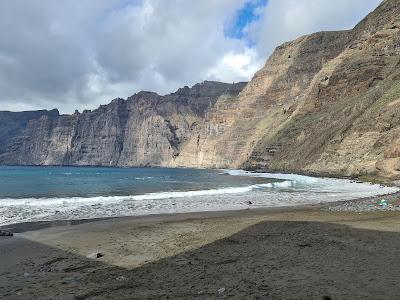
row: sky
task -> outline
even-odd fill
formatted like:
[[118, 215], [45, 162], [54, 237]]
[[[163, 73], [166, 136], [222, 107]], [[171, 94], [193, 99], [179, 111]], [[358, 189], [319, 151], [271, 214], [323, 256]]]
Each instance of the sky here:
[[168, 94], [186, 85], [191, 86], [196, 83], [208, 80], [228, 82], [249, 81], [255, 72], [262, 67], [276, 46], [300, 36], [318, 31], [350, 29], [377, 6], [382, 0], [181, 0], [6, 0], [0, 2], [0, 110], [16, 111], [58, 108], [63, 113], [70, 113], [76, 110], [93, 109], [118, 97], [126, 98], [142, 89], [163, 94]]

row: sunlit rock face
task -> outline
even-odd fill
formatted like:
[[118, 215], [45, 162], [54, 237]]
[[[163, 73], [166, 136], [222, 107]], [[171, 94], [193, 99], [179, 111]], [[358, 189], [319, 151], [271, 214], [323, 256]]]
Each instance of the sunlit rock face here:
[[321, 32], [302, 37], [279, 46], [249, 83], [227, 84], [207, 81], [189, 88], [185, 87], [170, 95], [162, 96], [149, 92], [141, 92], [125, 100], [119, 98], [96, 110], [60, 116], [56, 111], [46, 111], [14, 114], [1, 112], [0, 163], [5, 164], [139, 166], [203, 167], [226, 168], [248, 168], [324, 174], [349, 175], [371, 174], [395, 177], [400, 175], [400, 17], [400, 1], [386, 0], [351, 31]]
[[400, 85], [400, 2], [392, 0], [387, 0], [352, 30], [335, 32], [321, 32], [301, 37], [278, 47], [261, 70], [257, 72], [253, 78], [238, 96], [228, 100], [220, 98], [208, 115], [207, 126], [200, 134], [200, 142], [195, 138], [183, 148], [180, 158], [176, 160], [181, 165], [190, 164], [196, 166], [221, 167], [241, 167], [296, 172], [345, 175], [376, 174], [387, 176], [398, 176], [400, 168], [400, 160], [397, 149], [400, 145], [399, 133]]

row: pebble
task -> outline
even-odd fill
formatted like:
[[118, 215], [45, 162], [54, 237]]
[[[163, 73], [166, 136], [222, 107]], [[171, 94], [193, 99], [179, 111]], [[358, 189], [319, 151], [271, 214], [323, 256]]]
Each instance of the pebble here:
[[221, 294], [223, 294], [225, 292], [225, 288], [220, 288], [219, 290], [218, 288], [218, 293]]
[[74, 275], [76, 276], [65, 277], [64, 280], [64, 282], [70, 283], [68, 282], [74, 282], [78, 281], [82, 279], [82, 276], [78, 275]]

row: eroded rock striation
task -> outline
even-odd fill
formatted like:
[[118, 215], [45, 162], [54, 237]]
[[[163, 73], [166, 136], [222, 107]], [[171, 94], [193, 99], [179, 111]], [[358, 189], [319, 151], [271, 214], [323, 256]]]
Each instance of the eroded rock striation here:
[[22, 112], [18, 113], [8, 112], [0, 112], [2, 129], [0, 139], [0, 163], [11, 165], [77, 165], [100, 166], [172, 166], [174, 160], [180, 153], [183, 144], [203, 126], [205, 114], [215, 104], [219, 97], [236, 97], [246, 83], [227, 84], [216, 82], [206, 81], [191, 88], [185, 87], [180, 89], [176, 92], [165, 96], [150, 92], [140, 92], [126, 99], [114, 99], [110, 104], [101, 106], [97, 109], [92, 111], [86, 110], [81, 113], [77, 112], [72, 115], [61, 115], [56, 111]]
[[149, 92], [139, 92], [126, 100], [116, 99], [96, 110], [60, 116], [57, 111], [24, 112], [18, 113], [0, 112], [0, 164], [138, 166], [245, 168], [341, 175], [360, 175], [367, 174], [394, 177], [400, 176], [400, 0], [386, 0], [352, 30], [332, 32], [321, 32], [301, 37], [278, 47], [262, 68], [249, 83], [227, 84], [207, 81], [189, 88], [185, 87], [170, 95], [162, 96]]
[[[400, 121], [399, 117], [400, 101], [400, 0], [386, 0], [352, 30], [335, 32], [321, 32], [302, 37], [278, 47], [261, 70], [257, 73], [235, 100], [215, 108], [214, 115], [227, 116], [222, 124], [217, 120], [218, 125], [223, 131], [202, 132], [207, 141], [198, 151], [194, 141], [181, 152], [181, 159], [186, 154], [195, 165], [221, 167], [242, 167], [292, 172], [304, 172], [339, 175], [355, 175], [370, 174], [394, 177], [399, 175], [400, 165]], [[211, 118], [208, 126], [216, 125], [215, 119]]]

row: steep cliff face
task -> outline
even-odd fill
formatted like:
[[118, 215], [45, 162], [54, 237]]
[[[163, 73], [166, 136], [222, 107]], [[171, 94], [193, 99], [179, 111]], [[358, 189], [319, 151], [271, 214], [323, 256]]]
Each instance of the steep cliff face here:
[[[120, 99], [114, 99], [111, 103], [93, 111], [86, 111], [69, 115], [61, 115], [52, 111], [15, 113], [7, 112], [2, 112], [0, 116], [5, 129], [0, 137], [2, 146], [0, 153], [0, 164], [42, 165], [91, 165], [114, 166], [172, 166], [174, 158], [179, 156], [182, 144], [203, 125], [206, 112], [213, 106], [220, 96], [235, 97], [243, 88], [246, 83], [229, 84], [206, 81], [191, 88], [187, 87], [180, 89], [175, 93], [164, 96], [149, 92], [139, 92], [126, 100]], [[14, 118], [19, 122], [14, 124]]]
[[[177, 160], [182, 166], [190, 162], [196, 166], [206, 165], [210, 167], [241, 167], [247, 162], [262, 140], [267, 140], [273, 136], [284, 126], [306, 94], [314, 77], [321, 69], [325, 62], [337, 56], [343, 49], [350, 39], [349, 32], [325, 32], [303, 37], [293, 42], [287, 43], [277, 48], [266, 64], [264, 68], [257, 72], [251, 81], [235, 99], [228, 99], [220, 98], [215, 107], [209, 112], [206, 127], [200, 135], [202, 143], [196, 145], [197, 140], [186, 146], [180, 158], [185, 157], [185, 161]], [[263, 149], [262, 154], [269, 153]], [[186, 159], [187, 155], [191, 159]], [[268, 167], [267, 163], [263, 167]]]
[[[1, 159], [6, 163], [11, 160], [11, 158], [14, 154], [18, 154], [21, 149], [20, 146], [20, 142], [30, 121], [33, 120], [44, 118], [51, 120], [59, 117], [59, 112], [56, 110], [49, 111], [43, 110], [42, 111], [22, 112], [12, 112], [0, 111], [0, 157], [4, 157]], [[22, 161], [15, 159], [13, 163], [18, 164], [23, 164], [23, 159]]]
[[205, 142], [196, 148], [194, 140], [184, 153], [190, 158], [180, 164], [185, 165], [189, 161], [194, 166], [227, 167], [239, 167], [297, 172], [309, 172], [342, 175], [376, 174], [393, 177], [400, 175], [399, 141], [400, 69], [400, 2], [396, 0], [386, 0], [379, 7], [352, 30], [337, 32], [321, 32], [302, 37], [277, 48], [266, 64], [253, 78], [236, 99], [231, 100], [228, 105], [215, 108], [213, 115], [219, 116], [216, 122], [211, 117], [209, 124], [224, 130], [203, 131]]
[[[296, 107], [288, 112], [292, 114], [273, 136], [265, 136], [258, 143], [246, 165], [256, 167], [267, 167], [271, 169], [292, 171], [296, 170], [345, 175], [376, 174], [387, 176], [395, 176], [399, 174], [397, 168], [399, 162], [395, 152], [386, 150], [396, 148], [399, 131], [398, 100], [400, 96], [399, 66], [400, 56], [400, 1], [388, 0], [382, 3], [380, 7], [351, 31], [344, 34], [342, 49], [323, 63], [300, 98]], [[289, 114], [285, 109], [284, 114]]]
[[341, 175], [373, 174], [400, 178], [400, 1], [386, 0], [352, 30], [335, 32], [321, 32], [302, 37], [278, 47], [263, 67], [247, 85], [241, 83], [232, 85], [206, 81], [191, 88], [186, 87], [164, 97], [151, 92], [139, 92], [126, 100], [118, 99], [94, 111], [59, 116], [57, 112], [35, 112], [12, 116], [6, 112], [0, 113], [0, 123], [5, 130], [0, 133], [0, 164], [60, 164], [73, 165], [162, 166], [251, 168], [297, 172], [310, 172]]

